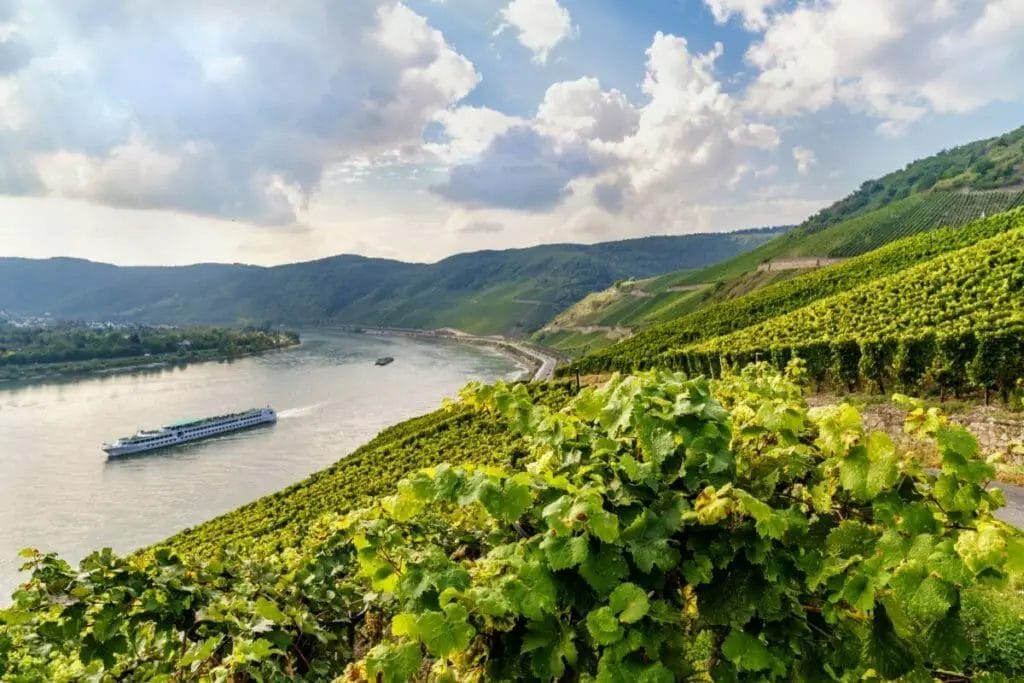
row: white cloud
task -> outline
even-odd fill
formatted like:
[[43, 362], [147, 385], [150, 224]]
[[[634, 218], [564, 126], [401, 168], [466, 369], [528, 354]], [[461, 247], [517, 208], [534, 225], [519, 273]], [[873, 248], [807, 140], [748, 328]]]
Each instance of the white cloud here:
[[554, 212], [554, 223], [589, 236], [615, 226], [644, 225], [660, 231], [671, 225], [685, 230], [681, 217], [688, 206], [723, 200], [746, 178], [760, 178], [758, 156], [779, 147], [780, 133], [766, 122], [751, 119], [739, 101], [725, 91], [714, 73], [715, 62], [724, 50], [720, 44], [704, 54], [691, 54], [686, 39], [658, 33], [649, 46], [643, 86], [646, 102], [636, 105], [618, 90], [604, 90], [594, 77], [559, 83], [549, 86], [534, 118], [499, 134], [476, 161], [456, 167], [445, 184], [434, 189], [462, 207]]
[[763, 29], [768, 24], [768, 17], [767, 10], [780, 4], [783, 0], [704, 0], [718, 23], [725, 23], [733, 14], [741, 17], [746, 28], [753, 30]]
[[63, 12], [59, 3], [23, 3], [12, 17], [15, 33], [32, 58], [13, 64], [0, 92], [5, 112], [0, 117], [0, 193], [51, 192], [122, 207], [171, 209], [269, 224], [288, 224], [302, 219], [306, 205], [330, 166], [423, 157], [423, 131], [439, 114], [455, 106], [481, 80], [472, 63], [450, 46], [441, 32], [398, 0], [309, 0], [296, 12], [283, 12], [271, 3], [248, 7], [244, 22], [218, 3], [140, 1], [127, 4], [98, 3], [76, 12]]
[[638, 206], [647, 207], [668, 201], [668, 205], [677, 205], [682, 201], [708, 196], [734, 177], [737, 166], [743, 161], [749, 148], [771, 149], [779, 144], [778, 133], [769, 125], [747, 119], [738, 102], [723, 90], [713, 71], [715, 62], [724, 50], [720, 44], [705, 54], [692, 54], [685, 39], [658, 32], [647, 52], [647, 68], [642, 90], [650, 99], [642, 108], [636, 132], [611, 148], [621, 161], [619, 173], [625, 194], [634, 194]]
[[441, 125], [444, 133], [444, 141], [427, 143], [424, 148], [447, 163], [458, 163], [467, 161], [476, 157], [486, 149], [496, 137], [516, 125], [521, 125], [523, 120], [487, 107], [469, 106], [461, 106], [456, 108], [439, 112], [434, 120]]
[[798, 173], [805, 174], [809, 171], [811, 167], [815, 166], [817, 162], [816, 156], [813, 150], [799, 146], [792, 147], [792, 155], [796, 165]]
[[516, 31], [519, 42], [533, 53], [533, 60], [538, 63], [545, 63], [551, 51], [564, 40], [572, 36], [573, 29], [569, 12], [559, 4], [558, 0], [512, 0], [500, 13], [503, 23], [495, 33], [500, 33], [507, 27], [511, 27]]
[[619, 141], [635, 130], [640, 115], [624, 94], [617, 90], [603, 91], [598, 80], [590, 76], [573, 81], [556, 83], [548, 88], [537, 112], [538, 125], [543, 131], [559, 139], [585, 138], [606, 141]]
[[1019, 0], [997, 0], [988, 3], [941, 0], [828, 0], [811, 4], [799, 4], [787, 11], [776, 11], [766, 18], [764, 36], [748, 50], [747, 60], [760, 71], [746, 94], [752, 108], [772, 114], [791, 116], [839, 104], [880, 119], [880, 132], [893, 135], [930, 112], [955, 113], [972, 110], [994, 101], [1011, 101], [1024, 94], [1024, 79], [1020, 79], [1019, 66], [1024, 60], [1024, 4]]

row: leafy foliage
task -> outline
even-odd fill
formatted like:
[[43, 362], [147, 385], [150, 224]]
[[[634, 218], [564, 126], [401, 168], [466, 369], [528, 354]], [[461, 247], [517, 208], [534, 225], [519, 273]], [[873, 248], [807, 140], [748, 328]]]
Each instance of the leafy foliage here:
[[[491, 468], [440, 466], [403, 481], [396, 496], [347, 518], [363, 580], [393, 617], [386, 648], [421, 646], [433, 677], [511, 679], [595, 677], [599, 680], [680, 680], [708, 674], [719, 680], [819, 680], [876, 674], [889, 678], [963, 666], [970, 649], [961, 619], [961, 593], [972, 584], [1004, 581], [1010, 555], [1020, 555], [1019, 541], [990, 516], [1002, 497], [984, 487], [992, 469], [977, 459], [974, 438], [933, 413], [910, 427], [937, 438], [945, 458], [939, 476], [929, 475], [882, 434], [866, 434], [856, 411], [850, 405], [806, 411], [798, 388], [761, 364], [715, 386], [663, 372], [614, 379], [599, 390], [587, 389], [559, 413], [538, 407], [521, 388], [471, 386], [464, 398], [519, 425], [533, 445], [533, 459], [525, 471], [511, 473]], [[370, 662], [350, 666], [349, 678], [360, 681]], [[444, 615], [445, 632], [425, 632], [423, 619], [438, 627]]]
[[[1015, 671], [1013, 628], [978, 626], [975, 591], [997, 591], [1024, 559], [1021, 540], [991, 516], [1002, 495], [986, 487], [992, 468], [978, 459], [975, 439], [933, 411], [912, 411], [907, 430], [936, 440], [944, 457], [939, 474], [929, 474], [881, 434], [865, 433], [857, 411], [848, 405], [808, 410], [793, 379], [803, 378], [802, 362], [792, 362], [786, 379], [763, 363], [714, 383], [665, 372], [615, 378], [602, 388], [587, 388], [570, 401], [520, 385], [469, 386], [454, 417], [472, 413], [524, 435], [530, 450], [504, 466], [440, 464], [408, 474], [392, 495], [343, 516], [329, 514], [313, 523], [307, 538], [274, 554], [259, 540], [244, 555], [231, 552], [184, 561], [166, 548], [123, 560], [103, 550], [73, 569], [53, 556], [26, 551], [31, 576], [0, 616], [0, 678], [7, 680], [351, 680], [355, 681], [580, 679], [605, 681], [886, 679], [942, 671]], [[1000, 652], [986, 654], [977, 634], [986, 628], [1003, 638]]]

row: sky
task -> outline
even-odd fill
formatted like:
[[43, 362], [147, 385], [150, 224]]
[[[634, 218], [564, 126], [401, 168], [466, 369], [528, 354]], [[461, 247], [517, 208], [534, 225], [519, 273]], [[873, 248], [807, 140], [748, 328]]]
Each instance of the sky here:
[[940, 150], [1024, 126], [1024, 0], [311, 0], [230, 2], [215, 0], [0, 0], [0, 256], [71, 256], [121, 264], [179, 264], [216, 261], [271, 265], [347, 253], [412, 261], [435, 261], [453, 253], [561, 242], [595, 242], [657, 234], [679, 234], [796, 223], [873, 178]]

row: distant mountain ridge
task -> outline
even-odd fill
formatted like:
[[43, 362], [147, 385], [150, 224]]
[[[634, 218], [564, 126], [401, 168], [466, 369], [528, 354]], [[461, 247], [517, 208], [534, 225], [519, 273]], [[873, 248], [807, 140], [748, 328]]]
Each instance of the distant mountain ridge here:
[[58, 318], [122, 320], [156, 323], [199, 323], [222, 324], [265, 320], [293, 324], [330, 322], [427, 328], [449, 326], [479, 333], [525, 333], [535, 329], [576, 300], [626, 278], [645, 277], [682, 268], [698, 268], [733, 257], [781, 234], [786, 228], [762, 228], [729, 233], [659, 236], [588, 245], [560, 244], [518, 249], [458, 254], [428, 265], [344, 254], [308, 262], [269, 267], [234, 264], [202, 264], [172, 267], [142, 266], [124, 267], [72, 258], [33, 259], [0, 258], [0, 308], [23, 315], [51, 315]]

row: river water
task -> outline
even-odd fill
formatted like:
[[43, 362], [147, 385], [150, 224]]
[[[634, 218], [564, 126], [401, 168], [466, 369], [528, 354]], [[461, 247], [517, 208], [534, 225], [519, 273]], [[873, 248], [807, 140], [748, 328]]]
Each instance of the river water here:
[[[471, 379], [487, 380], [518, 375], [516, 363], [492, 350], [448, 342], [317, 330], [305, 332], [300, 347], [234, 361], [21, 386], [0, 386], [0, 606], [19, 580], [17, 550], [31, 545], [76, 561], [89, 551], [107, 546], [123, 553], [151, 543], [286, 486], [338, 460], [391, 424], [429, 411]], [[144, 427], [154, 427], [184, 418], [207, 416], [269, 404], [278, 411], [278, 424], [127, 458], [108, 460], [99, 445]], [[374, 361], [384, 355], [397, 359], [391, 365], [376, 368]]]

